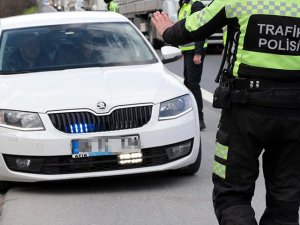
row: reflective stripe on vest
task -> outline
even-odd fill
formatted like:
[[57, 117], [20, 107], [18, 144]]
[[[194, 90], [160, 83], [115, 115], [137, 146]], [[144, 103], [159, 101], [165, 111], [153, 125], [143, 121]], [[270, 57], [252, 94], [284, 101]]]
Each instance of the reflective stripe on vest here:
[[182, 51], [186, 51], [195, 49], [195, 42], [193, 42], [183, 45], [179, 46], [180, 50]]

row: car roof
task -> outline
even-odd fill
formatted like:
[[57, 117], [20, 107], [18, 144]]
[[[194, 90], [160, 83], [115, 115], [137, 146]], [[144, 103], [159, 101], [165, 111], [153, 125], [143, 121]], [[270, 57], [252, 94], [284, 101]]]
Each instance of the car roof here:
[[1, 30], [21, 28], [31, 27], [52, 25], [69, 24], [87, 23], [102, 22], [128, 22], [128, 19], [122, 15], [117, 13], [104, 11], [73, 11], [69, 12], [62, 12], [40, 13], [27, 15], [23, 15], [3, 18], [0, 21], [0, 28]]

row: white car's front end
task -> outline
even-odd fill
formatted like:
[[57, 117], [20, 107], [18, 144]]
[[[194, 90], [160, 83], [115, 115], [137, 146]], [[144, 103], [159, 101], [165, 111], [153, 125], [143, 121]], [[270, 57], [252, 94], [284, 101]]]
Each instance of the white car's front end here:
[[[7, 97], [1, 100], [0, 121], [0, 180], [23, 181], [35, 181], [69, 179], [140, 173], [178, 169], [194, 163], [198, 155], [200, 140], [199, 126], [197, 122], [196, 104], [194, 100], [176, 78], [163, 69], [162, 64], [156, 64], [145, 66], [119, 67], [102, 69], [98, 68], [91, 68], [18, 75], [13, 78], [9, 76], [0, 77], [1, 88], [0, 94]], [[179, 112], [169, 115], [164, 115], [163, 107], [168, 107], [168, 101], [178, 97], [186, 101], [190, 101], [191, 105]], [[73, 152], [77, 141], [87, 145], [103, 145], [103, 153], [88, 157], [81, 152]], [[41, 123], [35, 122], [31, 125], [20, 126], [20, 122], [11, 123], [21, 116], [37, 119], [32, 115], [38, 115]], [[126, 142], [124, 149], [111, 150], [109, 145], [118, 147], [118, 142]], [[125, 154], [123, 159], [119, 157], [123, 150]], [[137, 140], [130, 147], [130, 140]], [[104, 150], [105, 141], [109, 147]], [[136, 159], [134, 153], [141, 153]], [[90, 151], [94, 151], [91, 146]]]
[[[173, 170], [185, 174], [193, 174], [198, 171], [201, 159], [200, 133], [197, 106], [193, 96], [177, 77], [166, 69], [146, 40], [132, 24], [123, 16], [112, 13], [96, 13], [79, 12], [75, 13], [58, 13], [56, 23], [49, 19], [53, 14], [34, 15], [9, 19], [1, 21], [0, 72], [0, 154], [0, 190], [2, 181], [11, 181], [30, 182], [111, 176]], [[30, 40], [36, 42], [39, 49], [40, 59], [46, 59], [46, 53], [51, 45], [39, 44], [38, 40], [45, 40], [40, 43], [55, 44], [56, 58], [52, 61], [47, 57], [47, 64], [39, 60], [32, 63], [33, 67], [27, 66], [29, 59], [19, 59], [22, 48], [29, 47]], [[175, 51], [165, 48], [166, 53], [165, 63], [179, 56]], [[88, 60], [81, 56], [94, 51], [93, 57]], [[24, 32], [28, 40], [24, 41]], [[54, 38], [49, 42], [48, 37]], [[86, 43], [87, 38], [90, 42]]]

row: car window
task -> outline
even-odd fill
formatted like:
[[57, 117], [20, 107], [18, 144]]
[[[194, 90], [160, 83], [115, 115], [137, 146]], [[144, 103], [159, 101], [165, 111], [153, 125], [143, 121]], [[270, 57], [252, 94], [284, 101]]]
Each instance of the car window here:
[[128, 23], [92, 23], [88, 24], [75, 24], [28, 28], [24, 29], [5, 30], [2, 34], [0, 49], [0, 72], [3, 74], [22, 73], [40, 71], [56, 70], [76, 68], [92, 67], [95, 66], [99, 67], [129, 65], [144, 64], [154, 63], [158, 61], [140, 34]]

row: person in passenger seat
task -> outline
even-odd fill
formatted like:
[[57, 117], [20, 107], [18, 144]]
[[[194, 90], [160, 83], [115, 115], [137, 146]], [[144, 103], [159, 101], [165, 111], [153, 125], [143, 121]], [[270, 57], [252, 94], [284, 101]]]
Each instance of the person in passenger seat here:
[[89, 64], [93, 63], [102, 62], [103, 60], [99, 51], [98, 51], [95, 49], [100, 47], [95, 45], [97, 44], [95, 43], [94, 43], [91, 36], [89, 35], [85, 35], [83, 39], [81, 40], [80, 45], [81, 55], [80, 53], [79, 63], [85, 63]]

